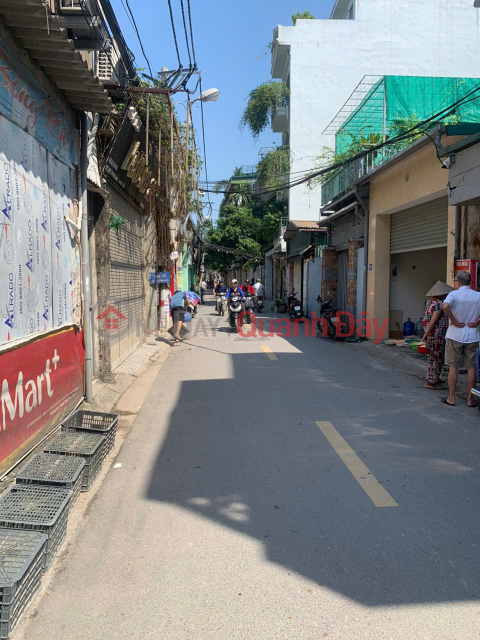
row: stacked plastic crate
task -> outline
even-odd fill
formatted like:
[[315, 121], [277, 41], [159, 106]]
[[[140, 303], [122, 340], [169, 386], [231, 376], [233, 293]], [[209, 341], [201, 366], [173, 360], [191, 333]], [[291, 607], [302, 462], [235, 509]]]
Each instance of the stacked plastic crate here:
[[62, 423], [62, 431], [75, 431], [93, 433], [97, 433], [106, 437], [103, 445], [103, 458], [105, 459], [114, 448], [116, 433], [118, 422], [118, 414], [95, 412], [83, 410], [78, 410], [69, 418]]
[[94, 481], [100, 472], [102, 467], [104, 456], [104, 445], [105, 437], [99, 434], [76, 431], [61, 431], [44, 449], [44, 453], [80, 457], [85, 459], [85, 464], [81, 491], [89, 491]]
[[80, 457], [73, 457], [48, 453], [40, 453], [33, 456], [26, 465], [22, 467], [16, 479], [16, 484], [30, 484], [46, 486], [53, 486], [66, 488], [72, 490], [71, 508], [74, 505], [80, 493], [83, 481], [85, 463], [85, 459]]
[[0, 638], [8, 639], [20, 621], [30, 602], [40, 586], [44, 567], [47, 535], [36, 531], [26, 531], [19, 529], [0, 529]]
[[39, 531], [47, 536], [47, 542], [45, 560], [45, 569], [49, 566], [66, 536], [68, 516], [72, 491], [64, 488], [25, 484], [15, 484], [4, 491], [0, 496], [0, 528], [9, 529]]

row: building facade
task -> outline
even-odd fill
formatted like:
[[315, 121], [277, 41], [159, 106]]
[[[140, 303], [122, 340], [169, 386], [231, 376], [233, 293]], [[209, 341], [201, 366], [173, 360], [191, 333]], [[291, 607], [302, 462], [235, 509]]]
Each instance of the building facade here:
[[[291, 154], [291, 172], [305, 172], [313, 167], [323, 145], [333, 148], [335, 143], [332, 133], [328, 133], [328, 125], [334, 120], [340, 105], [347, 103], [353, 87], [357, 86], [365, 75], [385, 76], [477, 77], [480, 45], [477, 35], [477, 11], [470, 2], [459, 0], [428, 0], [421, 2], [410, 0], [400, 3], [395, 0], [336, 0], [329, 20], [297, 20], [295, 27], [277, 26], [273, 32], [271, 77], [284, 81], [290, 89], [289, 103], [278, 105], [272, 120], [274, 130], [282, 133], [282, 144], [289, 145]], [[289, 190], [289, 218], [301, 220], [318, 220], [321, 203], [321, 190], [310, 190], [304, 183]], [[438, 55], [439, 49], [448, 42], [455, 42], [446, 55]]]

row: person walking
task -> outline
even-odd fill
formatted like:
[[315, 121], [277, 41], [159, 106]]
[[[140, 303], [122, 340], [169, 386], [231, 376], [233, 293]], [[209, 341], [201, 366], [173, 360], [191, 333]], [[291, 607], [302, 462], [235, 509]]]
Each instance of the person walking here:
[[457, 273], [454, 283], [456, 289], [448, 294], [443, 305], [443, 309], [450, 321], [446, 336], [445, 362], [450, 367], [448, 378], [449, 394], [447, 398], [442, 398], [441, 402], [449, 406], [456, 406], [455, 397], [458, 374], [458, 369], [465, 365], [467, 372], [467, 382], [468, 386], [467, 407], [475, 407], [476, 403], [471, 392], [476, 383], [476, 355], [478, 348], [480, 317], [480, 293], [470, 289], [471, 274], [463, 270]]
[[204, 304], [204, 296], [207, 290], [207, 283], [204, 278], [203, 280], [202, 278], [201, 285], [201, 303]]
[[179, 343], [182, 339], [180, 333], [182, 327], [185, 319], [185, 303], [187, 299], [185, 293], [182, 289], [178, 288], [170, 300], [170, 308], [173, 320], [172, 335], [175, 343]]
[[438, 281], [428, 292], [426, 295], [428, 299], [425, 306], [424, 326], [425, 330], [423, 337], [428, 353], [428, 363], [425, 388], [437, 390], [440, 389], [440, 376], [444, 362], [446, 341], [445, 338], [449, 323], [448, 318], [442, 308], [443, 302], [448, 294], [454, 289], [442, 281]]

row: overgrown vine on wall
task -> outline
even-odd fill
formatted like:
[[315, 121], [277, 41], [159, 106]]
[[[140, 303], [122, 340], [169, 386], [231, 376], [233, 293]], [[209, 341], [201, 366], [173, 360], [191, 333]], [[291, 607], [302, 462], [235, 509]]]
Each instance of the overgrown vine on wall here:
[[250, 130], [253, 137], [256, 138], [269, 126], [272, 113], [276, 105], [289, 98], [289, 90], [287, 86], [284, 82], [278, 82], [271, 80], [260, 85], [251, 91], [248, 97], [248, 101], [241, 118], [240, 125], [241, 130], [246, 127]]

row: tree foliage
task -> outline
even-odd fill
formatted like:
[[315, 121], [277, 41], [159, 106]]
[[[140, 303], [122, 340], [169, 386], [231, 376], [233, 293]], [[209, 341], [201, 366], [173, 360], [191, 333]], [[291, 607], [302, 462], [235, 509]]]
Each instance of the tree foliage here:
[[271, 244], [280, 224], [281, 217], [287, 215], [285, 203], [272, 202], [261, 202], [250, 194], [250, 190], [245, 187], [240, 187], [236, 189], [239, 193], [226, 193], [220, 207], [218, 220], [215, 225], [204, 229], [206, 242], [232, 249], [234, 253], [227, 253], [208, 248], [205, 254], [205, 262], [212, 270], [226, 271], [230, 268], [235, 252], [257, 256], [257, 260], [248, 259], [248, 264], [252, 266], [260, 261], [266, 248]]
[[262, 183], [262, 187], [276, 187], [279, 183], [279, 177], [283, 174], [288, 173], [290, 166], [290, 152], [289, 147], [285, 147], [281, 146], [267, 153], [262, 157], [257, 166], [257, 180]]
[[240, 128], [247, 127], [255, 139], [269, 126], [272, 113], [275, 106], [282, 101], [288, 99], [289, 95], [289, 89], [285, 83], [271, 80], [260, 85], [251, 91], [248, 97], [248, 101], [240, 121]]
[[293, 24], [295, 27], [297, 19], [315, 19], [315, 16], [311, 14], [310, 10], [305, 10], [303, 13], [297, 12], [291, 15]]

